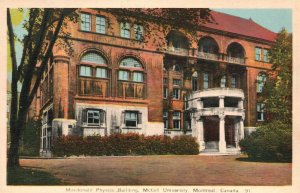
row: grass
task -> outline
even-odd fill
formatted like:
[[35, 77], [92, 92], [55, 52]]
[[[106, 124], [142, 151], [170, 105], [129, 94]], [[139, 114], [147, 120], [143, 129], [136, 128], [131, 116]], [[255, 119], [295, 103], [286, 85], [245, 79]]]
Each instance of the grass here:
[[15, 168], [9, 168], [7, 171], [7, 184], [10, 185], [60, 185], [61, 183], [60, 179], [59, 179], [55, 177], [51, 174], [47, 172], [35, 169], [36, 168], [26, 167], [17, 167]]

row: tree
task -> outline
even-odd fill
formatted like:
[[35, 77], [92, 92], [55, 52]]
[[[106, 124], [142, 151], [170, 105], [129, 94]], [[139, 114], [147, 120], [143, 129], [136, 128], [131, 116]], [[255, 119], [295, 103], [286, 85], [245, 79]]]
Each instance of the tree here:
[[[29, 18], [24, 26], [28, 33], [22, 40], [23, 46], [22, 57], [19, 65], [17, 65], [16, 55], [14, 42], [15, 36], [12, 25], [12, 21], [10, 11], [10, 9], [7, 9], [7, 17], [8, 35], [12, 65], [11, 97], [10, 126], [10, 130], [11, 142], [8, 157], [8, 167], [12, 167], [19, 166], [19, 144], [22, 131], [26, 122], [26, 115], [33, 100], [38, 88], [47, 64], [52, 53], [52, 50], [60, 33], [67, 36], [68, 34], [64, 32], [63, 28], [67, 23], [67, 21], [76, 21], [76, 15], [73, 9], [29, 9]], [[20, 96], [18, 96], [18, 83], [21, 83], [21, 89]], [[40, 68], [36, 68], [38, 62], [41, 62]], [[68, 45], [67, 40], [65, 45]]]
[[[58, 44], [58, 40], [65, 49], [69, 54], [72, 49], [69, 37], [71, 35], [66, 32], [67, 25], [69, 21], [77, 22], [78, 15], [76, 13], [76, 9], [29, 9], [29, 18], [24, 26], [28, 32], [26, 36], [21, 40], [23, 44], [23, 49], [21, 61], [17, 66], [14, 41], [14, 33], [11, 20], [10, 10], [8, 8], [7, 13], [8, 34], [10, 47], [12, 66], [12, 75], [11, 90], [12, 94], [11, 105], [10, 127], [11, 141], [8, 158], [8, 167], [19, 166], [19, 143], [26, 120], [26, 115], [33, 100], [39, 86], [44, 72], [51, 56], [54, 45]], [[155, 31], [165, 31], [171, 27], [176, 29], [185, 28], [191, 33], [195, 34], [200, 24], [210, 20], [210, 9], [105, 9], [117, 16], [119, 20], [128, 20], [134, 18], [148, 29], [151, 24], [155, 23], [157, 27], [148, 31], [148, 37], [153, 36]], [[18, 98], [18, 83], [22, 83], [20, 95]], [[36, 69], [38, 61], [41, 65]], [[156, 42], [161, 42], [159, 38]], [[144, 38], [142, 41], [146, 41]]]
[[272, 64], [272, 69], [267, 72], [267, 80], [263, 92], [265, 108], [264, 110], [270, 115], [270, 120], [280, 120], [283, 122], [291, 125], [292, 121], [292, 34], [290, 34], [284, 29], [278, 33], [275, 44], [270, 50], [269, 54], [270, 56], [270, 61]]
[[270, 61], [272, 64], [272, 68], [267, 73], [267, 80], [264, 87], [263, 94], [263, 101], [265, 105], [264, 110], [269, 116], [268, 121], [262, 126], [258, 127], [256, 131], [252, 133], [244, 139], [239, 142], [243, 152], [246, 152], [250, 159], [274, 161], [292, 161], [292, 35], [283, 29], [278, 34], [274, 45], [270, 50]]

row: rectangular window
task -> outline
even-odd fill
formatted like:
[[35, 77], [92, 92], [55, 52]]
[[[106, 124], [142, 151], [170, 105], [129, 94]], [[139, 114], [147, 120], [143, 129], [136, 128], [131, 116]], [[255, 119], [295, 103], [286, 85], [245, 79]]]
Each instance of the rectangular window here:
[[166, 87], [164, 87], [164, 93], [163, 91], [164, 97], [164, 99], [167, 99], [168, 97], [168, 88]]
[[97, 16], [96, 19], [96, 32], [98, 33], [105, 34], [106, 32], [106, 18], [102, 16]]
[[197, 91], [198, 89], [198, 85], [197, 87], [198, 81], [196, 77], [192, 77], [192, 91]]
[[266, 106], [262, 103], [257, 103], [257, 121], [264, 121], [265, 119], [264, 106]]
[[209, 88], [209, 74], [206, 72], [204, 72], [203, 75], [203, 89], [205, 89]]
[[99, 125], [100, 123], [100, 111], [98, 110], [88, 110], [87, 113], [87, 121], [88, 125]]
[[236, 74], [232, 74], [231, 81], [231, 87], [233, 88], [237, 88], [237, 75]]
[[108, 77], [107, 74], [107, 69], [103, 68], [97, 68], [96, 71], [96, 77], [99, 78], [107, 78]]
[[80, 76], [86, 76], [91, 77], [91, 67], [89, 66], [80, 66]]
[[173, 79], [173, 85], [176, 86], [181, 86], [182, 83], [180, 79]]
[[180, 99], [180, 89], [178, 88], [173, 88], [173, 99]]
[[262, 52], [261, 48], [256, 47], [255, 50], [255, 59], [258, 61], [262, 60], [261, 59], [261, 50]]
[[124, 71], [120, 70], [118, 74], [119, 75], [118, 78], [120, 80], [129, 80], [129, 75], [128, 71]]
[[180, 112], [179, 111], [175, 111], [174, 113], [173, 111], [173, 129], [180, 129]]
[[120, 32], [120, 36], [126, 38], [130, 38], [130, 24], [126, 22], [122, 22], [121, 24], [120, 22], [120, 30], [121, 28]]
[[127, 111], [129, 112], [125, 112], [125, 125], [128, 127], [137, 127], [138, 121], [138, 114], [137, 112], [133, 112]]
[[167, 78], [163, 78], [163, 84], [167, 85], [168, 83], [168, 79]]
[[81, 30], [86, 31], [91, 31], [91, 15], [83, 13], [81, 13]]
[[142, 25], [134, 24], [134, 28], [135, 38], [137, 40], [142, 40], [144, 32], [143, 26]]
[[220, 86], [221, 88], [225, 88], [226, 86], [226, 75], [223, 75], [221, 79]]
[[166, 129], [168, 128], [168, 111], [164, 110], [163, 113], [164, 129]]
[[269, 62], [269, 50], [265, 49], [263, 50], [264, 54], [264, 62]]
[[143, 73], [139, 72], [133, 72], [133, 81], [138, 82], [143, 82]]

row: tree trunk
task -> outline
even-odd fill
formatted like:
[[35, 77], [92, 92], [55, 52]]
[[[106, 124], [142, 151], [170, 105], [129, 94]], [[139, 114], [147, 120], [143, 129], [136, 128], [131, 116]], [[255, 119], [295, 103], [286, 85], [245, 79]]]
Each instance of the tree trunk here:
[[17, 72], [17, 66], [15, 50], [14, 41], [14, 35], [11, 21], [10, 12], [8, 8], [7, 11], [7, 16], [8, 34], [9, 38], [10, 48], [12, 63], [12, 75], [11, 92], [12, 90], [11, 97], [11, 101], [10, 122], [10, 129], [11, 141], [8, 158], [8, 166], [10, 167], [19, 166], [19, 160], [18, 153], [19, 147], [20, 131], [17, 126], [17, 111], [18, 105], [17, 107], [18, 100], [17, 81], [18, 83]]

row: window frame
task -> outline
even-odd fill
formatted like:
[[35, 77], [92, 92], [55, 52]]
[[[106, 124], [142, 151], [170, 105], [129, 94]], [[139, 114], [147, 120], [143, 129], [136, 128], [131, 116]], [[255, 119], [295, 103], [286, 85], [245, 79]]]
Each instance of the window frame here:
[[[108, 72], [107, 68], [99, 67], [94, 68], [96, 69], [95, 76], [97, 78], [108, 79]], [[104, 70], [105, 72], [105, 77], [100, 76], [96, 76], [98, 75], [98, 70]]]
[[209, 73], [207, 72], [203, 72], [203, 89], [208, 89], [209, 87]]
[[180, 90], [182, 89], [178, 88], [173, 88], [172, 95], [173, 95], [173, 99], [176, 100], [180, 100], [181, 96], [180, 98]]
[[[89, 32], [93, 30], [91, 30], [92, 28], [92, 16], [91, 14], [82, 12], [81, 14], [80, 12], [80, 29], [81, 31], [85, 31]], [[87, 31], [86, 23], [90, 24], [89, 25], [89, 29]], [[89, 22], [86, 21], [86, 16], [89, 16]], [[85, 16], [84, 19], [83, 21], [83, 17], [81, 16]], [[83, 27], [84, 25], [84, 29]]]
[[257, 120], [258, 122], [262, 122], [265, 121], [265, 110], [264, 112], [265, 104], [263, 103], [257, 103], [256, 108], [257, 116]]
[[[181, 129], [181, 112], [179, 111], [174, 111], [172, 115], [173, 115], [173, 129]], [[175, 127], [176, 123], [175, 125], [175, 122], [178, 123], [178, 127]], [[179, 116], [175, 116], [175, 113], [178, 113]]]
[[[121, 81], [130, 81], [130, 72], [126, 70], [121, 69], [119, 70], [118, 71], [118, 80]], [[120, 74], [121, 72], [125, 72], [127, 75], [127, 79], [120, 78]], [[124, 78], [124, 75], [123, 76]]]
[[[93, 75], [92, 71], [92, 67], [88, 65], [79, 65], [79, 76], [82, 77], [93, 77], [93, 76], [92, 73]], [[89, 68], [90, 70], [90, 75], [88, 75], [84, 74], [84, 75], [80, 72], [82, 72], [82, 68], [84, 68], [85, 69], [85, 73], [86, 73], [86, 68]]]
[[163, 89], [163, 98], [166, 99], [168, 98], [168, 87], [164, 86]]
[[[88, 126], [99, 126], [101, 125], [100, 116], [100, 110], [92, 109], [87, 109], [87, 115], [86, 115], [87, 117], [86, 122]], [[98, 113], [98, 123], [95, 123], [94, 119], [95, 113]], [[89, 119], [93, 119], [93, 123], [91, 123], [90, 124]], [[89, 113], [93, 113], [92, 116], [93, 117], [89, 117]]]
[[270, 62], [269, 49], [263, 49], [263, 61], [267, 63], [269, 63]]
[[[106, 34], [106, 17], [101, 15], [96, 15], [96, 33], [105, 34]], [[102, 21], [103, 22], [104, 19], [104, 25], [103, 25]], [[99, 20], [99, 24], [98, 22]]]
[[[144, 35], [144, 27], [140, 24], [134, 24], [134, 34], [135, 40], [141, 41], [142, 39], [143, 41]], [[137, 30], [139, 26], [140, 30], [138, 32]]]
[[[238, 87], [237, 80], [237, 74], [232, 74], [231, 77], [231, 88], [237, 88]], [[233, 82], [233, 80], [234, 80], [234, 81]], [[234, 83], [234, 84], [233, 85], [233, 83]]]
[[226, 75], [222, 75], [221, 79], [220, 80], [220, 88], [226, 88], [227, 78], [227, 76]]
[[165, 110], [163, 112], [163, 117], [164, 129], [167, 129], [168, 127], [168, 112], [169, 111]]
[[[264, 88], [267, 77], [266, 76], [264, 73], [260, 73], [257, 75], [257, 79], [256, 92], [258, 93], [262, 93]], [[261, 76], [262, 78], [262, 79], [260, 78]]]
[[131, 27], [129, 22], [120, 22], [120, 37], [128, 39], [132, 38], [131, 37]]
[[255, 60], [257, 61], [261, 61], [262, 59], [262, 48], [260, 47], [255, 47]]

